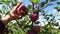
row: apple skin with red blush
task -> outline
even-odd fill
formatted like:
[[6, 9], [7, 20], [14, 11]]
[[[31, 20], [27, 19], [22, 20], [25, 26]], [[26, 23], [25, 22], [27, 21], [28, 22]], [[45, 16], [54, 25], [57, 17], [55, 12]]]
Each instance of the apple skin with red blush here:
[[36, 34], [34, 32], [29, 30], [27, 33], [28, 34]]
[[34, 22], [38, 19], [38, 14], [32, 14], [30, 18], [31, 21]]
[[32, 28], [33, 32], [38, 33], [40, 30], [40, 26], [35, 26]]
[[20, 15], [25, 16], [26, 15], [28, 11], [27, 7], [22, 4], [21, 4], [17, 10], [19, 14], [22, 14]]
[[34, 10], [33, 13], [34, 14], [39, 14], [38, 10]]

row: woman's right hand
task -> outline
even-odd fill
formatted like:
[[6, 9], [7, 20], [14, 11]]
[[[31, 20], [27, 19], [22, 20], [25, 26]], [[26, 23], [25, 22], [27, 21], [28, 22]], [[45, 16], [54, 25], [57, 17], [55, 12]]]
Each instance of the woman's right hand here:
[[19, 3], [18, 3], [10, 13], [10, 14], [13, 18], [14, 19], [20, 19], [28, 13], [28, 9], [21, 3], [23, 2]]

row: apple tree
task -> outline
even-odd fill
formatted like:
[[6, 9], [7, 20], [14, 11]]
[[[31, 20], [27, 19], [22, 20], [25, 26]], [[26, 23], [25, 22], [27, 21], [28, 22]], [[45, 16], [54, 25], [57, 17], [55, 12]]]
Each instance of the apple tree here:
[[[57, 20], [55, 19], [56, 16], [59, 16], [59, 14], [53, 15], [53, 14], [47, 14], [48, 11], [47, 10], [45, 10], [48, 7], [52, 5], [54, 5], [55, 2], [57, 5], [60, 5], [60, 2], [56, 2], [57, 0], [44, 0], [43, 2], [42, 0], [29, 0], [29, 2], [31, 2], [32, 3], [26, 6], [26, 5], [23, 5], [21, 6], [21, 9], [19, 10], [20, 11], [20, 10], [24, 10], [25, 7], [27, 7], [28, 8], [28, 14], [24, 17], [22, 19], [19, 19], [18, 20], [16, 19], [16, 20], [9, 22], [6, 26], [8, 28], [7, 31], [5, 32], [5, 34], [59, 34], [60, 31], [55, 29], [54, 26], [59, 26], [60, 27], [59, 25], [59, 22], [56, 22]], [[2, 14], [3, 17], [3, 15], [5, 16], [10, 13], [11, 10], [14, 8], [14, 6], [16, 6], [17, 3], [19, 2], [17, 0], [0, 0], [1, 10], [0, 11], [1, 14]], [[41, 21], [40, 20], [38, 20], [40, 17], [39, 16], [43, 16], [43, 18], [41, 20], [45, 19], [46, 20], [46, 22], [45, 21], [42, 21], [42, 23], [44, 23], [44, 26], [41, 26], [40, 22], [41, 23]], [[55, 7], [55, 9], [57, 9], [57, 11], [60, 11], [60, 8], [59, 7]], [[22, 1], [23, 4], [24, 4], [23, 1], [25, 1], [25, 0]], [[27, 3], [28, 1], [26, 0]], [[47, 22], [47, 24], [45, 24]], [[59, 13], [59, 12], [58, 12]]]

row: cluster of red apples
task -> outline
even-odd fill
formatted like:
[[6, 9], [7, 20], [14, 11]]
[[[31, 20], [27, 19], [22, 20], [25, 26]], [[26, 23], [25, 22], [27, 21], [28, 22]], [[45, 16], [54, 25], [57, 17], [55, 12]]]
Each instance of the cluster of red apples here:
[[[30, 19], [33, 23], [38, 20], [39, 14], [38, 10], [33, 10], [33, 14], [30, 16]], [[22, 14], [24, 16], [27, 14], [27, 11], [28, 9], [22, 3], [19, 8], [17, 9], [18, 10], [18, 13]], [[32, 29], [27, 32], [27, 34], [38, 34], [38, 32], [40, 31], [40, 26], [34, 26], [31, 28]], [[23, 11], [25, 11], [25, 15]], [[23, 11], [20, 10], [23, 10]], [[26, 9], [27, 9], [27, 10]]]
[[[31, 19], [32, 23], [35, 23], [38, 19], [39, 15], [37, 14], [39, 14], [38, 10], [34, 10], [32, 15], [30, 17], [30, 21]], [[38, 34], [38, 33], [40, 30], [40, 26], [33, 26], [33, 24], [31, 30], [28, 31], [27, 34]]]

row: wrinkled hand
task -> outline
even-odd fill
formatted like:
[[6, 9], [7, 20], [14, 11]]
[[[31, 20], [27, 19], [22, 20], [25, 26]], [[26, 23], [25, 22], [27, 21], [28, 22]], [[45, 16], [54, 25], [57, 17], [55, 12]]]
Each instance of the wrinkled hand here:
[[15, 19], [20, 19], [26, 15], [28, 11], [28, 9], [21, 3], [23, 2], [19, 3], [18, 3], [10, 13], [11, 16]]

